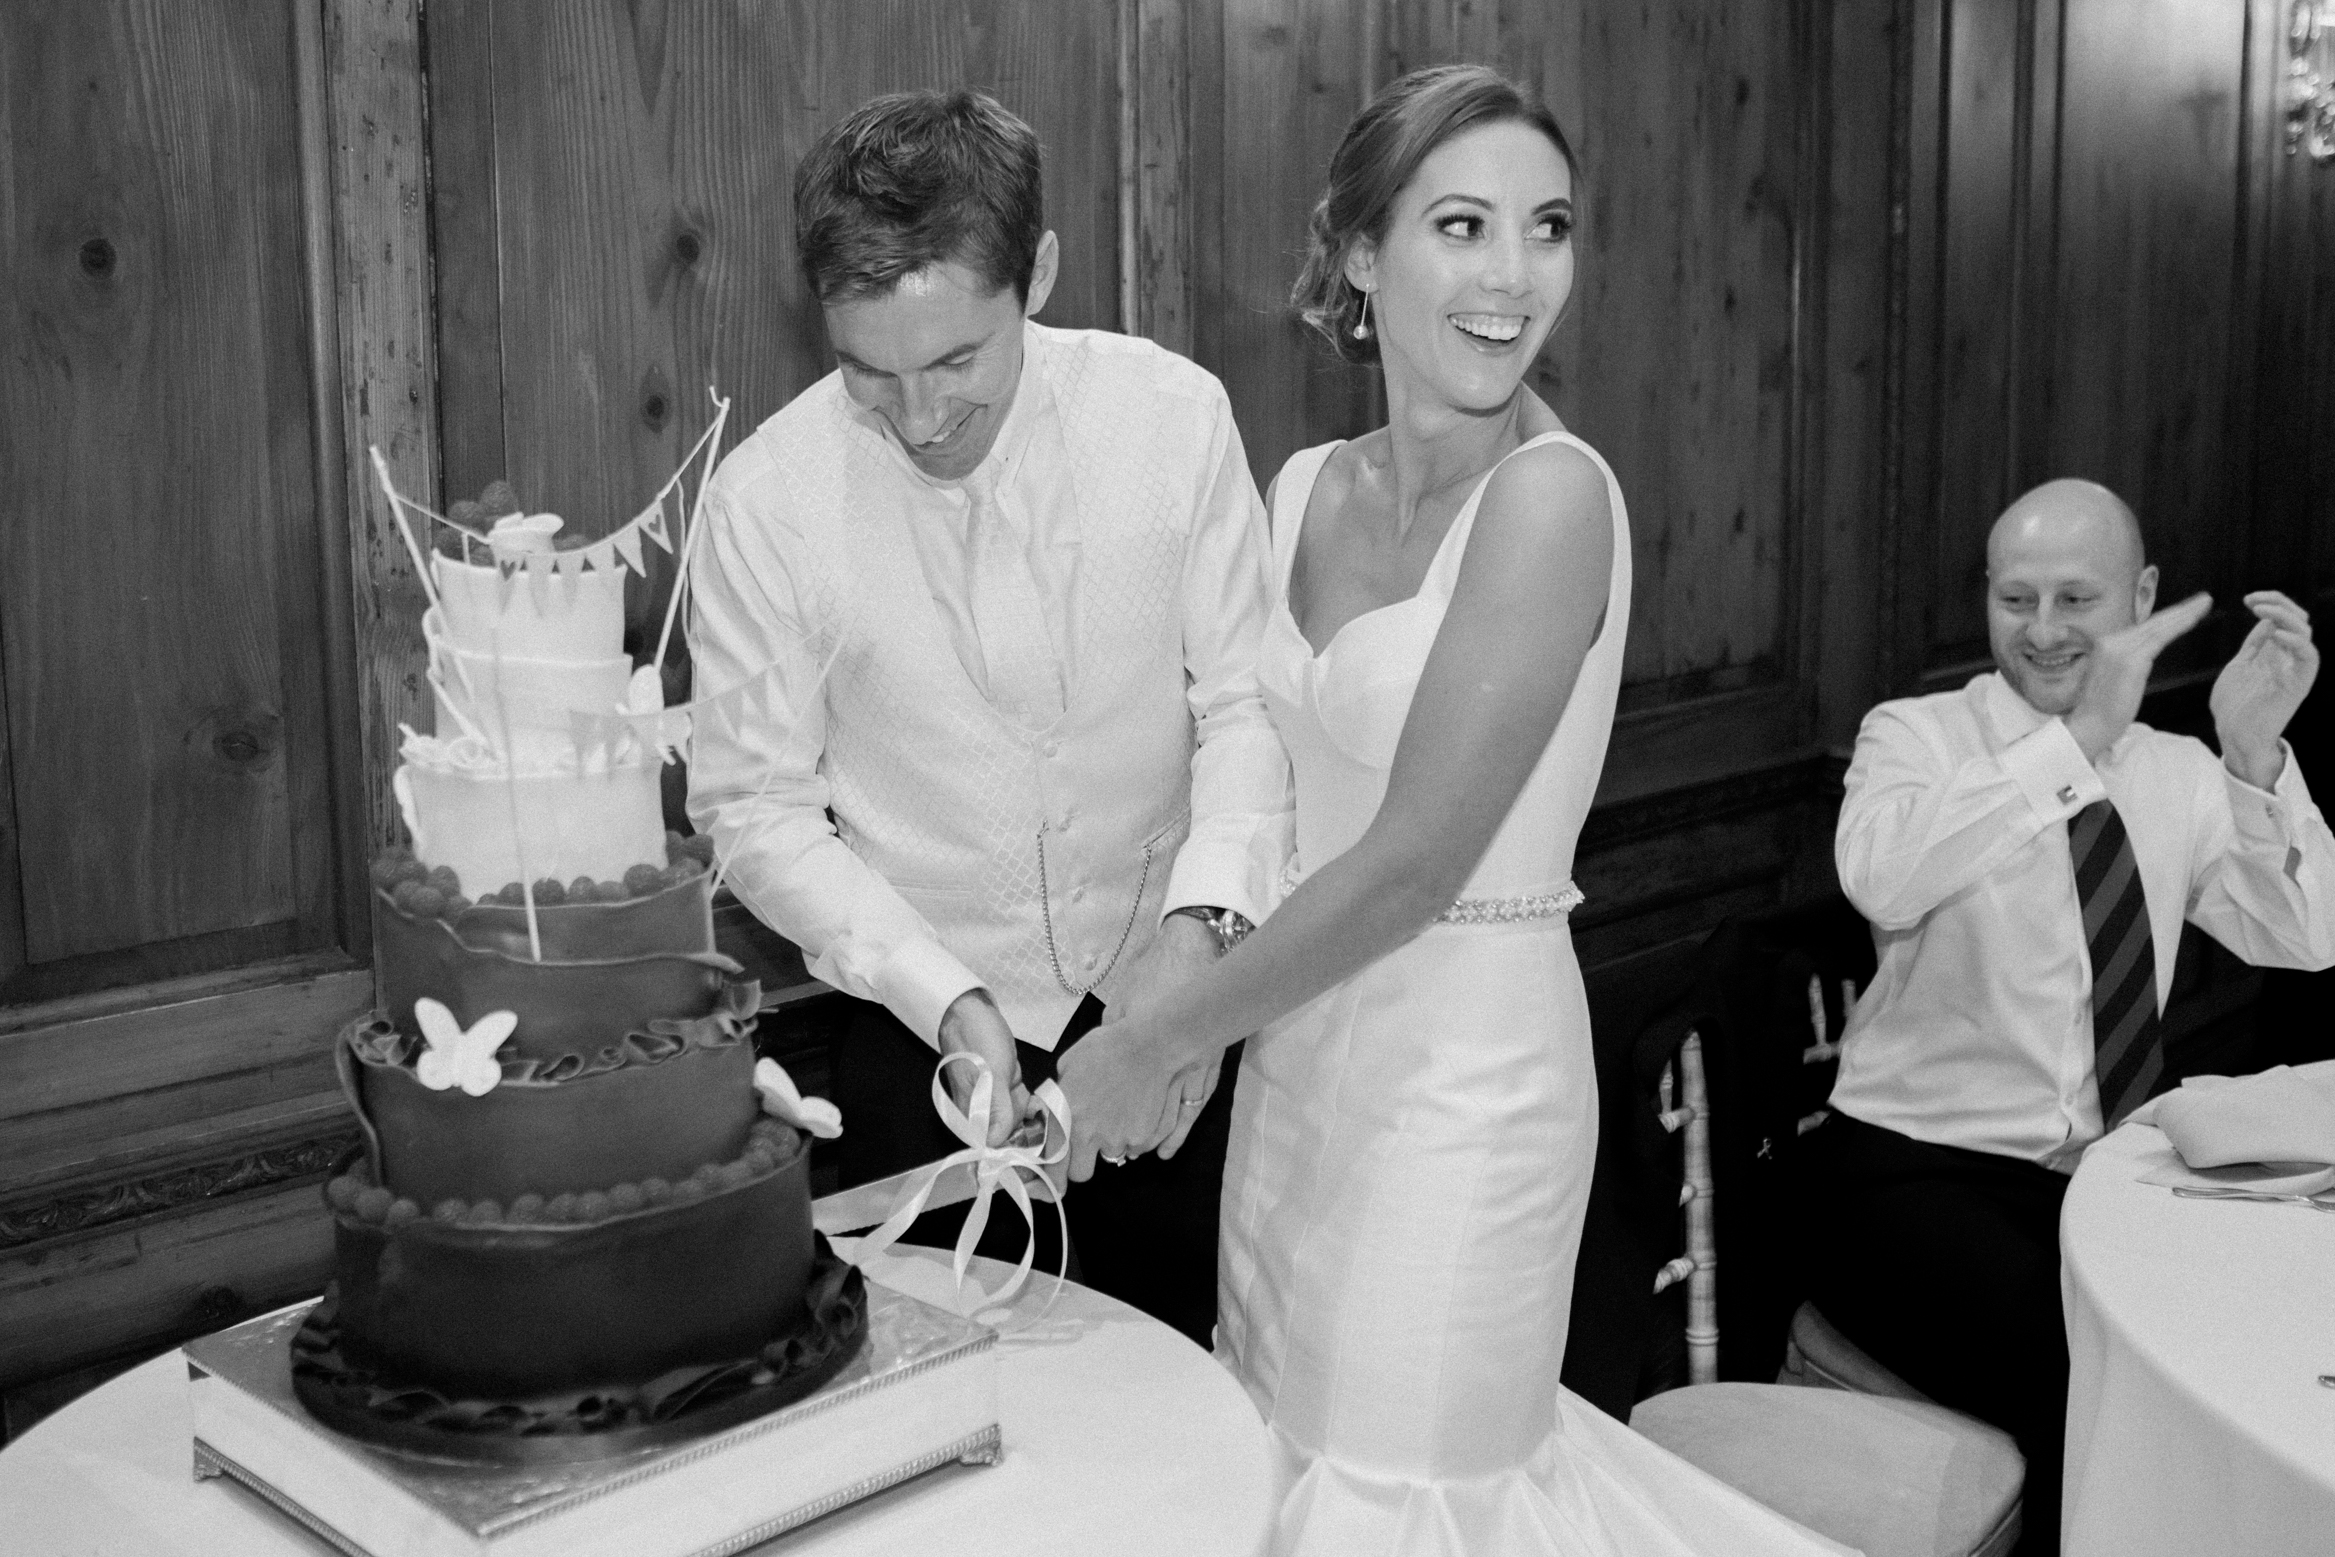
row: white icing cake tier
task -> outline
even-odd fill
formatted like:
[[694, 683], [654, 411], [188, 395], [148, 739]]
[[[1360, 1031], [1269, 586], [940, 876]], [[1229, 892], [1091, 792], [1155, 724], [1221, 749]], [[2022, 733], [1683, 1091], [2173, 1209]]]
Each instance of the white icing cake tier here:
[[624, 574], [615, 570], [552, 576], [504, 575], [496, 564], [548, 558], [560, 521], [552, 515], [515, 515], [499, 520], [478, 562], [436, 554], [430, 561], [442, 603], [423, 618], [436, 711], [435, 736], [407, 734], [394, 786], [419, 860], [455, 870], [468, 897], [484, 897], [512, 881], [621, 880], [629, 867], [664, 862], [659, 752], [628, 733], [578, 741], [573, 712], [617, 713], [637, 694], [653, 709], [658, 695], [653, 672], [635, 695], [633, 666], [623, 651]]
[[624, 622], [624, 573], [619, 569], [535, 578], [517, 572], [506, 578], [490, 560], [473, 564], [439, 554], [430, 559], [444, 609], [443, 630], [452, 647], [490, 658], [498, 652], [507, 659], [598, 663], [622, 655]]
[[436, 698], [436, 732], [445, 740], [471, 733], [499, 746], [506, 727], [521, 752], [521, 768], [538, 765], [528, 759], [529, 735], [555, 737], [564, 743], [573, 737], [568, 711], [614, 712], [624, 709], [633, 666], [623, 655], [596, 662], [565, 662], [491, 657], [445, 646], [436, 653], [430, 676]]
[[515, 880], [620, 880], [634, 864], [662, 865], [666, 853], [657, 754], [628, 744], [612, 763], [600, 758], [580, 765], [563, 737], [564, 759], [530, 772], [525, 759], [513, 776], [497, 754], [468, 738], [451, 743], [409, 734], [394, 785], [417, 858], [427, 865], [453, 868], [467, 897], [482, 897]]

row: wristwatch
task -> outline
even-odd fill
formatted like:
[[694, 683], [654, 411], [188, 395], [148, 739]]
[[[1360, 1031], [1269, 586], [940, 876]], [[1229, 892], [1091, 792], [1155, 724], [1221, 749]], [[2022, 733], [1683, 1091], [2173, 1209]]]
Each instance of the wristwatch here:
[[1254, 927], [1247, 917], [1236, 911], [1212, 905], [1186, 905], [1171, 910], [1170, 914], [1192, 917], [1208, 927], [1215, 937], [1220, 955], [1230, 951], [1251, 933]]

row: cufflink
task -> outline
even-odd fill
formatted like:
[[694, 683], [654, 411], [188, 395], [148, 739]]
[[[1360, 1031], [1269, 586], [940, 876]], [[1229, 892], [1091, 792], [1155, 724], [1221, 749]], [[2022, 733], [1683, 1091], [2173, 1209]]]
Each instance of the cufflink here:
[[2077, 799], [2077, 791], [2074, 785], [2064, 785], [2058, 790], [2056, 798], [2062, 804], [2074, 804]]

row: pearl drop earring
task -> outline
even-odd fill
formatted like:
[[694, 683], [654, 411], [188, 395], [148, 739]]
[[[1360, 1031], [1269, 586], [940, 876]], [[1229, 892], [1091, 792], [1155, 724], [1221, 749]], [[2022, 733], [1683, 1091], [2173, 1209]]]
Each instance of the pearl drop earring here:
[[1361, 308], [1356, 324], [1352, 327], [1351, 334], [1357, 340], [1369, 339], [1370, 331], [1368, 324], [1368, 317], [1371, 294], [1367, 289], [1361, 292], [1362, 302]]

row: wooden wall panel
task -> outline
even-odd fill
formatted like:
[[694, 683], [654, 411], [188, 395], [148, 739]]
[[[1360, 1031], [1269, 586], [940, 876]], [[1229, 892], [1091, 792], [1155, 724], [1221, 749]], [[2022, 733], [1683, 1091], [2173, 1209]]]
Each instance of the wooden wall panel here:
[[249, 960], [330, 937], [334, 872], [317, 538], [298, 141], [292, 17], [285, 6], [56, 3], [11, 8], [0, 30], [10, 198], [0, 207], [10, 348], [0, 369], [0, 487], [13, 511], [0, 542], [0, 635], [5, 641], [8, 740], [23, 896], [21, 970], [5, 992], [18, 1000]]
[[1613, 463], [1630, 506], [1637, 569], [1627, 672], [1639, 708], [1793, 673], [1784, 641], [1792, 535], [1800, 520], [1791, 488], [1796, 244], [1805, 214], [1794, 106], [1804, 88], [1800, 6], [1680, 0], [1646, 7], [1598, 6], [1580, 41], [1587, 198], [1582, 234], [1579, 350], [1557, 356], [1559, 413]]
[[[2253, 419], [2243, 458], [2254, 479], [2252, 535], [2248, 549], [2255, 580], [2295, 592], [2318, 612], [2335, 611], [2335, 439], [2328, 432], [2335, 424], [2335, 165], [2315, 166], [2306, 155], [2286, 155], [2274, 84], [2286, 58], [2283, 35], [2257, 18], [2257, 32], [2265, 35], [2252, 88], [2255, 121], [2266, 129], [2252, 147], [2264, 212], [2258, 348], [2251, 370]], [[2313, 698], [2325, 727], [2320, 739], [2335, 751], [2335, 701], [2325, 669]], [[2327, 639], [2326, 617], [2320, 617], [2321, 641]]]
[[2067, 0], [2060, 138], [2060, 207], [2052, 413], [2045, 457], [2048, 473], [2086, 475], [2116, 489], [2139, 513], [2171, 599], [2197, 588], [2243, 589], [2244, 531], [2224, 452], [2233, 375], [2251, 355], [2250, 322], [2239, 315], [2242, 204], [2243, 86], [2247, 16], [2243, 5], [2200, 6], [2179, 0]]
[[1801, 587], [1811, 606], [1801, 618], [1801, 652], [1816, 696], [1815, 740], [1824, 749], [1845, 750], [1865, 712], [1889, 690], [1886, 581], [1893, 510], [1901, 342], [1902, 176], [1897, 60], [1906, 40], [1900, 5], [1848, 3], [1831, 6], [1810, 105], [1817, 132], [1809, 149], [1825, 180], [1825, 234], [1810, 256], [1816, 298], [1803, 313], [1812, 334], [1805, 351], [1819, 386], [1808, 398], [1810, 543], [1801, 548]]
[[1984, 658], [1983, 538], [2013, 492], [2012, 445], [2018, 408], [2014, 400], [2020, 314], [2006, 305], [2027, 257], [2020, 154], [2032, 129], [2031, 52], [2034, 7], [2030, 4], [1956, 4], [1946, 41], [1942, 110], [1951, 148], [1942, 173], [1945, 241], [1935, 256], [1941, 296], [1936, 432], [1939, 468], [1954, 473], [1936, 492], [1930, 555], [1931, 657]]

